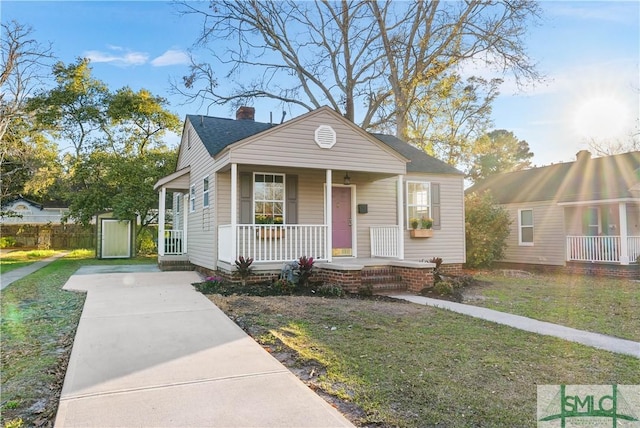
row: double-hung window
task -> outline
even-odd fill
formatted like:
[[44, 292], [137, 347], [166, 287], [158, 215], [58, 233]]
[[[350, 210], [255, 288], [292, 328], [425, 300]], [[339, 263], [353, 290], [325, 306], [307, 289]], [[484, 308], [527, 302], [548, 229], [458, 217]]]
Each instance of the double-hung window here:
[[208, 208], [209, 206], [209, 176], [205, 176], [203, 180], [203, 208]]
[[254, 173], [254, 221], [258, 224], [284, 224], [285, 190], [285, 178], [284, 174]]
[[406, 203], [407, 207], [406, 214], [407, 215], [406, 224], [407, 229], [411, 228], [412, 221], [419, 221], [424, 218], [426, 219], [430, 219], [432, 215], [431, 210], [431, 187], [430, 182], [412, 181], [406, 181]]
[[533, 209], [520, 209], [518, 213], [519, 242], [519, 245], [524, 246], [534, 246], [534, 224]]
[[196, 192], [196, 188], [195, 184], [194, 184], [190, 186], [189, 206], [190, 213], [191, 212], [195, 212], [195, 204]]

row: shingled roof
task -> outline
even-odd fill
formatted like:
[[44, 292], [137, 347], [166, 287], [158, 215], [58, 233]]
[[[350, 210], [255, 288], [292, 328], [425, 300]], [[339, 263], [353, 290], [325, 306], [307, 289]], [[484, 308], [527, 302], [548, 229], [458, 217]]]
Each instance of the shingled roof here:
[[[279, 125], [276, 124], [256, 122], [252, 120], [238, 120], [198, 115], [187, 115], [187, 118], [202, 141], [211, 156], [215, 156], [228, 146]], [[429, 155], [394, 136], [376, 133], [369, 134], [401, 155], [411, 160], [407, 165], [407, 172], [421, 172], [443, 174], [464, 174], [453, 167]]]
[[631, 190], [633, 186], [640, 182], [640, 150], [621, 154], [596, 158], [592, 158], [587, 154], [574, 162], [557, 164], [548, 166], [513, 172], [494, 175], [476, 184], [468, 189], [467, 193], [484, 191], [489, 190], [496, 201], [501, 204], [554, 200], [559, 203], [567, 203], [583, 201], [611, 200], [631, 198], [639, 198], [638, 193]]

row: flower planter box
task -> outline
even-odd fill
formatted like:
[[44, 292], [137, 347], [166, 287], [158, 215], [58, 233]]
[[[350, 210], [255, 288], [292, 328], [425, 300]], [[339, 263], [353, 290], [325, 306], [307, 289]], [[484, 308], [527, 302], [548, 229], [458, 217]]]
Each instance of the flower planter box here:
[[280, 239], [284, 237], [284, 230], [282, 229], [260, 229], [256, 231], [256, 234], [259, 239]]
[[410, 232], [410, 237], [413, 238], [429, 238], [433, 236], [433, 230], [431, 229], [411, 229]]

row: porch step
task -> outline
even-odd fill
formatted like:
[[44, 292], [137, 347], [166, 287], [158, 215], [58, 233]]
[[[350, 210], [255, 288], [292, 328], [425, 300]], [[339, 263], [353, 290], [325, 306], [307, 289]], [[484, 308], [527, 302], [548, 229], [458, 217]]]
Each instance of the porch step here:
[[362, 270], [361, 275], [362, 287], [371, 287], [374, 294], [383, 294], [389, 292], [405, 291], [408, 287], [403, 282], [401, 276], [394, 273], [392, 268], [387, 266], [382, 267], [368, 267]]
[[187, 260], [163, 260], [158, 262], [158, 265], [161, 271], [191, 271], [195, 270], [194, 265]]

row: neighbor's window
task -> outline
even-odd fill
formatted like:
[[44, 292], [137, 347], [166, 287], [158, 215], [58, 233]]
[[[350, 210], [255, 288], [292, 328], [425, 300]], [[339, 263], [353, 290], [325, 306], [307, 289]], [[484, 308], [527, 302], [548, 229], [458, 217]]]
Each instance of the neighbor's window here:
[[431, 218], [431, 211], [430, 182], [408, 181], [406, 183], [406, 196], [407, 214], [406, 225], [407, 229], [411, 229], [411, 223], [413, 219], [419, 221], [423, 218]]
[[194, 212], [195, 210], [196, 187], [195, 185], [196, 184], [190, 186], [190, 201], [189, 203], [190, 207], [190, 212]]
[[534, 226], [533, 209], [520, 209], [519, 212], [519, 245], [527, 246], [528, 245], [530, 246], [534, 244], [533, 238], [534, 236]]
[[285, 191], [284, 174], [274, 174], [254, 173], [254, 221], [258, 224], [284, 224], [284, 219]]
[[209, 207], [209, 176], [205, 176], [203, 180], [203, 207], [205, 208]]

